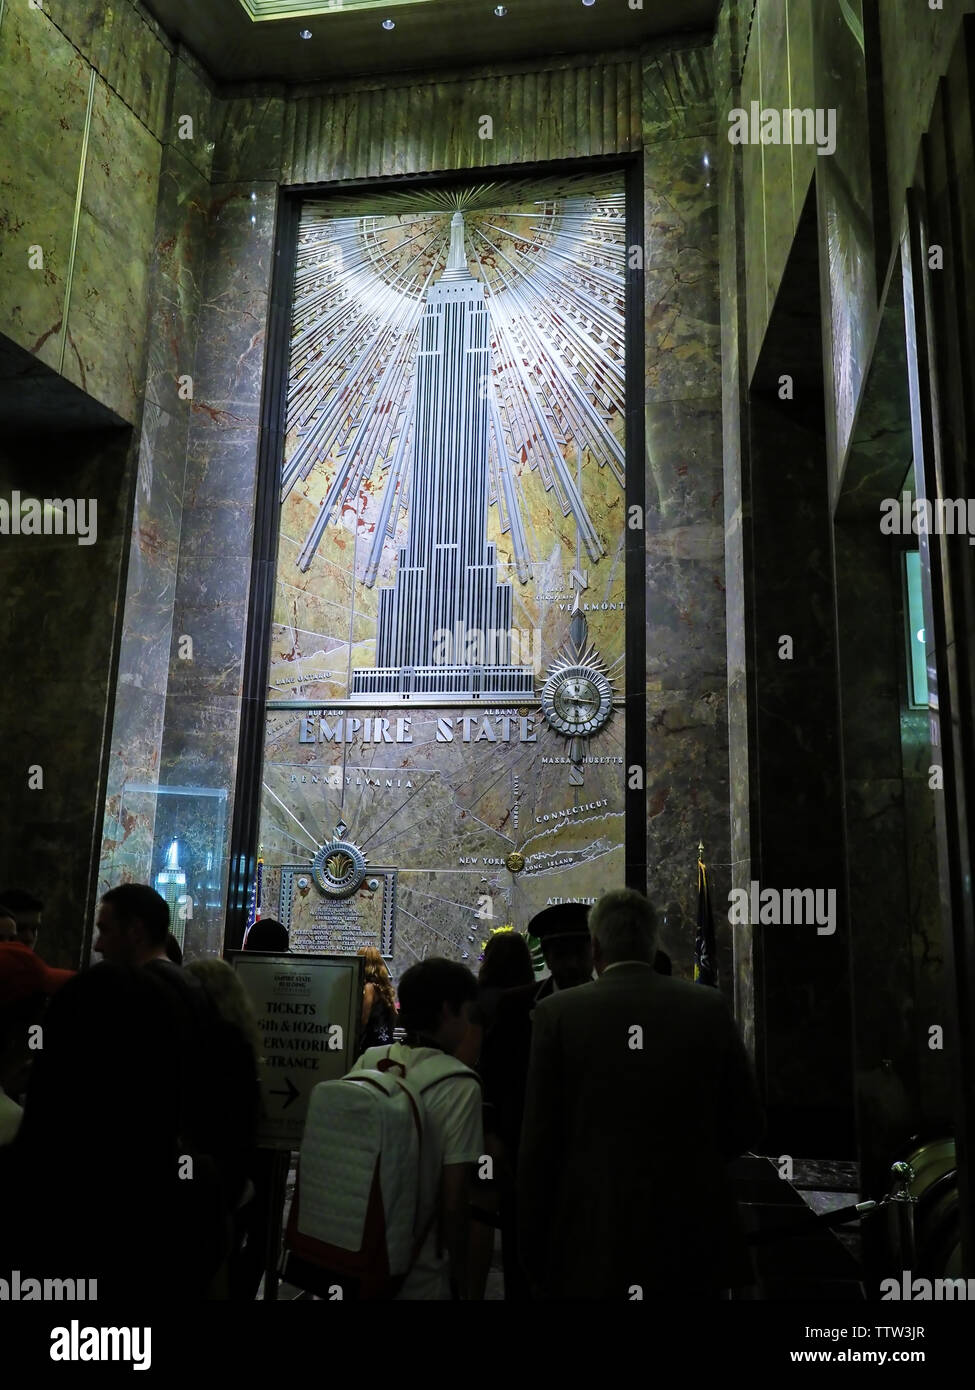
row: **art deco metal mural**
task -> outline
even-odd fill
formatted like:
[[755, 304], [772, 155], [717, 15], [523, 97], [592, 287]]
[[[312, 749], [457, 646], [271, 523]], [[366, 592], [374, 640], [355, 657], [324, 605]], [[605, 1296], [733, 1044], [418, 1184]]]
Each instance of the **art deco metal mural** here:
[[[390, 912], [376, 900], [396, 897], [396, 960], [434, 952], [463, 956], [487, 920], [515, 920], [557, 898], [593, 897], [614, 869], [622, 882], [624, 579], [624, 198], [620, 174], [313, 200], [303, 208], [298, 246], [276, 600], [269, 676], [263, 836], [271, 912], [285, 883], [281, 908], [306, 947], [334, 950], [339, 916], [344, 944], [357, 911], [363, 939], [392, 941]], [[321, 869], [340, 862], [356, 868], [354, 889]], [[289, 898], [298, 874], [306, 888]]]

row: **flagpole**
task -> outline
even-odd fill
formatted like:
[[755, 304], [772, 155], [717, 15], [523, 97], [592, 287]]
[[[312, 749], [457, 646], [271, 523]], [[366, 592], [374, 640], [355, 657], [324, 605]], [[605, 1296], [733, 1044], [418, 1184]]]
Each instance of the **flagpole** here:
[[698, 845], [698, 918], [695, 942], [694, 981], [713, 987], [717, 987], [716, 947], [706, 867], [704, 861], [704, 844], [702, 838]]

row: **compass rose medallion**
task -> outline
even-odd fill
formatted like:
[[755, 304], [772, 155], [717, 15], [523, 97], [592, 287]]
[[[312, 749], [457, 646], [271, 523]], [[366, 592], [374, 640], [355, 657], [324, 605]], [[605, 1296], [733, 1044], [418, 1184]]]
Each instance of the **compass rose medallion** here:
[[311, 872], [317, 886], [324, 895], [335, 898], [349, 897], [359, 889], [367, 875], [367, 862], [361, 850], [350, 840], [345, 839], [348, 828], [341, 820], [336, 827], [332, 839], [320, 847], [312, 862]]

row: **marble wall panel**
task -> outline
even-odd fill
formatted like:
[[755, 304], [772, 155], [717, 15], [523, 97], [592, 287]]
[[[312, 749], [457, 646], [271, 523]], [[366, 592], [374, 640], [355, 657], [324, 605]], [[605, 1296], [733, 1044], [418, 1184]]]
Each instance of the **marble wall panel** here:
[[161, 172], [153, 257], [149, 316], [146, 397], [188, 425], [192, 414], [185, 377], [194, 377], [198, 320], [203, 288], [209, 190], [207, 182], [176, 146], [166, 147]]
[[[52, 964], [74, 967], [79, 964], [103, 766], [103, 749], [111, 696], [110, 683], [120, 568], [128, 519], [129, 477], [133, 462], [129, 430], [64, 430], [46, 435], [37, 428], [27, 438], [5, 437], [0, 463], [0, 489], [19, 489], [27, 496], [85, 499], [93, 544], [79, 545], [79, 536], [8, 536], [0, 553], [0, 589], [5, 597], [0, 634], [11, 674], [0, 695], [0, 784], [4, 785], [7, 834], [0, 839], [0, 886], [18, 886], [37, 893], [46, 905], [41, 955]], [[30, 786], [28, 768], [39, 767], [42, 783]]]
[[696, 134], [713, 135], [715, 127], [714, 77], [712, 67], [713, 56], [711, 45], [682, 49], [662, 49], [643, 63], [643, 138], [645, 146], [673, 139], [684, 139]]
[[155, 821], [155, 795], [134, 788], [155, 786], [159, 779], [159, 760], [165, 712], [165, 694], [139, 687], [120, 675], [114, 694], [113, 722], [99, 863], [97, 894], [102, 894], [110, 887], [124, 881], [147, 882], [151, 876]]
[[178, 558], [180, 551], [188, 437], [194, 402], [180, 399], [178, 377], [194, 372], [197, 325], [205, 260], [207, 186], [182, 143], [177, 140], [164, 146], [151, 266], [146, 387], [130, 544], [128, 573], [100, 869], [102, 890], [111, 881], [148, 881], [153, 871], [155, 797], [149, 792], [131, 793], [130, 786], [158, 784], [173, 632]]
[[[219, 130], [219, 100], [215, 97], [209, 77], [188, 51], [181, 47], [174, 54], [170, 75], [170, 100], [162, 135], [163, 143], [177, 151], [191, 164], [206, 183], [211, 180], [213, 161]], [[185, 117], [190, 117], [191, 125], [186, 122]]]
[[179, 552], [184, 468], [185, 423], [147, 401], [143, 418], [129, 555], [124, 624], [120, 654], [119, 678], [144, 689], [164, 693], [166, 686], [177, 560]]
[[645, 297], [646, 403], [693, 397], [712, 397], [720, 390], [720, 315], [717, 292], [717, 182], [711, 163], [714, 143], [705, 136], [687, 140], [671, 141], [649, 147], [644, 156], [645, 204], [647, 247], [644, 277]]
[[203, 428], [193, 427], [188, 447], [186, 499], [187, 523], [183, 528], [181, 570], [202, 555], [221, 554], [230, 562], [250, 555], [253, 520], [253, 496], [259, 437], [258, 430], [248, 426], [239, 429], [212, 427], [208, 419]]
[[113, 729], [100, 870], [102, 890], [111, 881], [151, 881], [159, 866], [155, 852], [157, 795], [148, 789], [159, 785], [174, 630], [178, 564], [183, 538], [188, 439], [197, 399], [182, 399], [180, 377], [194, 378], [200, 305], [204, 286], [210, 197], [206, 173], [213, 149], [206, 150], [206, 116], [210, 93], [185, 57], [174, 65], [170, 115], [185, 112], [194, 116], [194, 140], [180, 141], [176, 125], [164, 143], [152, 247], [144, 404], [114, 725]]
[[[173, 621], [173, 645], [168, 692], [174, 696], [199, 694], [203, 691], [212, 696], [241, 695], [247, 600], [239, 596], [240, 584], [231, 582], [237, 577], [232, 575], [226, 586], [232, 590], [227, 596], [200, 603], [180, 603], [176, 608]], [[180, 646], [189, 652], [189, 646], [183, 639], [188, 636], [192, 641], [192, 657], [183, 657]], [[214, 563], [210, 571], [222, 568]]]
[[711, 875], [712, 902], [718, 951], [719, 985], [727, 994], [733, 990], [730, 931], [727, 918], [728, 878], [727, 755], [725, 751], [727, 709], [724, 690], [651, 692], [647, 694], [647, 752], [648, 892], [660, 915], [660, 946], [671, 956], [675, 976], [692, 978], [696, 925], [698, 844], [703, 840]]
[[[91, 61], [93, 56], [102, 45], [100, 36], [106, 23], [107, 14], [112, 7], [111, 0], [45, 0], [43, 9], [49, 19], [78, 51]], [[28, 0], [13, 0], [23, 10], [28, 9]], [[7, 9], [12, 7], [8, 0]]]
[[725, 673], [723, 537], [719, 526], [688, 528], [680, 533], [651, 538], [648, 547], [647, 599], [648, 625], [647, 678], [649, 690], [712, 692]]
[[718, 399], [702, 397], [647, 404], [645, 411], [645, 420], [648, 467], [646, 498], [648, 537], [663, 535], [671, 529], [701, 526], [708, 532], [709, 549], [714, 545], [713, 528], [723, 528], [723, 480], [720, 403]]
[[[792, 243], [796, 221], [792, 197], [793, 148], [791, 144], [769, 144], [762, 148], [764, 199], [765, 247], [765, 272], [767, 284], [767, 302], [770, 307], [774, 302]], [[781, 111], [789, 107], [789, 41], [786, 4], [760, 1], [756, 18], [761, 66], [761, 106]]]
[[953, 47], [957, 39], [962, 15], [975, 12], [974, 0], [942, 0], [941, 8], [933, 9], [928, 5], [887, 4], [880, 0], [879, 17], [884, 77], [884, 99], [891, 225], [896, 228], [900, 223], [906, 190], [912, 182], [920, 139], [929, 126], [938, 80], [946, 72]]
[[[748, 376], [752, 375], [760, 353], [769, 314], [766, 256], [765, 197], [764, 184], [764, 146], [747, 144], [740, 147], [742, 165], [744, 266], [747, 327], [747, 354]], [[761, 100], [761, 33], [758, 25], [753, 25], [739, 93], [738, 107], [750, 111], [752, 102]]]
[[[900, 685], [903, 681], [899, 578], [889, 544], [873, 521], [835, 526], [836, 578], [844, 748], [846, 845], [849, 877], [855, 1064], [861, 1122], [861, 1154], [868, 1182], [879, 1181], [885, 1159], [867, 1129], [878, 1078], [898, 1091], [900, 1109], [911, 1115], [910, 1128], [918, 1128], [921, 1120], [914, 1040], [915, 1032], [909, 890], [900, 722]], [[904, 1142], [908, 1135], [892, 1136], [885, 1130], [881, 1139], [888, 1148]]]
[[[130, 0], [43, 0], [42, 7], [61, 31], [101, 75], [109, 86], [157, 138], [161, 136], [165, 112], [167, 75], [172, 45], [160, 27], [142, 6]], [[26, 5], [26, 0], [12, 0], [16, 4]]]
[[[38, 952], [48, 964], [64, 968], [78, 968], [91, 857], [98, 759], [109, 692], [106, 668], [94, 680], [68, 674], [44, 679], [42, 698], [22, 702], [15, 724], [4, 723], [7, 730], [16, 729], [16, 740], [24, 765], [14, 783], [4, 779], [9, 796], [7, 807], [14, 831], [0, 887], [17, 886], [35, 893], [45, 904]], [[52, 736], [52, 710], [71, 710], [71, 737]], [[44, 778], [43, 788], [27, 790], [26, 765], [40, 765]]]
[[846, 774], [857, 781], [866, 781], [872, 773], [888, 779], [900, 774], [901, 754], [900, 716], [903, 642], [897, 574], [889, 540], [881, 535], [874, 519], [857, 525], [835, 525], [835, 543], [838, 603], [841, 625], [840, 671], [844, 689], [850, 691], [843, 710]]
[[[235, 764], [240, 701], [236, 695], [201, 697], [197, 694], [170, 695], [167, 700], [167, 726], [160, 769], [160, 782], [166, 785], [226, 789], [231, 781]], [[175, 730], [179, 731], [178, 739], [169, 736]]]
[[[7, 335], [58, 371], [61, 358], [61, 334], [72, 237], [72, 223], [86, 120], [90, 68], [43, 12], [29, 9], [25, 0], [7, 4], [0, 32], [0, 129], [4, 130], [0, 146], [0, 317]], [[31, 247], [40, 247], [44, 266], [30, 268]]]
[[99, 77], [95, 88], [68, 324], [72, 353], [65, 358], [65, 375], [127, 420], [134, 423], [144, 386], [143, 358], [147, 312], [147, 290], [158, 194], [161, 148], [157, 140]]
[[[259, 424], [277, 191], [275, 184], [237, 182], [211, 186], [206, 206], [205, 268], [200, 281], [193, 398], [187, 440], [185, 484], [160, 779], [166, 786], [204, 786], [225, 795], [223, 821], [213, 821], [214, 799], [160, 798], [155, 837], [156, 859], [168, 837], [178, 831], [187, 856], [199, 867], [203, 853], [213, 857], [212, 884], [186, 926], [186, 954], [209, 954], [222, 949], [230, 823], [235, 783], [247, 611], [250, 590], [253, 516], [260, 436]], [[215, 168], [237, 167], [271, 155], [259, 151], [266, 127], [245, 127], [236, 143], [216, 145]], [[192, 659], [180, 638], [192, 638]]]
[[842, 476], [835, 484], [837, 516], [846, 519], [861, 517], [876, 525], [881, 499], [898, 496], [913, 457], [913, 445], [907, 384], [908, 380], [907, 349], [901, 276], [897, 273], [889, 285], [862, 399]]
[[[643, 65], [646, 388], [647, 840], [648, 890], [660, 914], [661, 945], [673, 958], [675, 974], [691, 976], [697, 903], [697, 844], [703, 839], [726, 902], [729, 853], [726, 675], [724, 521], [721, 449], [717, 215], [718, 193], [711, 50], [696, 49], [656, 55]], [[732, 988], [730, 940], [719, 909], [717, 916], [719, 968], [724, 988]]]
[[239, 183], [212, 187], [208, 215], [207, 268], [204, 295], [201, 303], [194, 406], [194, 430], [257, 427], [259, 420], [274, 223], [277, 197], [276, 186], [267, 183], [254, 187]]
[[285, 88], [266, 88], [256, 95], [227, 98], [213, 104], [212, 116], [216, 146], [211, 181], [216, 185], [250, 181], [260, 183], [278, 180], [282, 169], [285, 104]]
[[[815, 88], [812, 15], [816, 0], [787, 0], [786, 13], [788, 37], [789, 107], [803, 109], [814, 108], [816, 103]], [[797, 225], [802, 212], [809, 186], [820, 158], [811, 145], [791, 146], [792, 166], [792, 193], [793, 227]]]
[[[748, 441], [742, 437], [742, 403], [747, 350], [745, 255], [741, 209], [743, 205], [743, 153], [720, 135], [727, 124], [727, 112], [742, 104], [739, 80], [746, 18], [741, 6], [728, 2], [719, 11], [714, 44], [717, 128], [715, 171], [718, 182], [719, 206], [724, 535], [730, 857], [721, 888], [743, 888], [751, 879], [751, 842], [749, 700], [746, 655], [748, 648], [745, 611], [745, 551], [748, 522], [743, 513], [743, 471]], [[735, 1015], [747, 1048], [754, 1057], [757, 1044], [755, 968], [751, 926], [739, 925], [728, 933], [731, 937]]]
[[814, 12], [817, 105], [836, 112], [837, 146], [833, 157], [819, 159], [819, 194], [820, 237], [830, 289], [830, 350], [827, 354], [826, 392], [831, 476], [838, 477], [848, 447], [877, 323], [877, 271], [874, 246], [873, 192], [870, 162], [870, 122], [878, 117], [869, 107], [863, 21], [863, 0], [856, 0], [844, 10], [839, 6], [820, 6]]
[[[849, 1144], [852, 1089], [847, 911], [846, 902], [832, 564], [823, 441], [819, 432], [799, 426], [786, 410], [769, 407], [753, 397], [750, 407], [751, 558], [746, 613], [749, 633], [751, 708], [746, 726], [750, 745], [752, 876], [764, 888], [808, 888], [834, 894], [834, 934], [819, 935], [815, 926], [752, 926], [759, 974], [755, 985], [768, 1103], [788, 1133], [804, 1135], [800, 1113], [820, 1110], [821, 1143]], [[792, 660], [780, 660], [780, 635], [793, 638]]]
[[221, 953], [223, 947], [230, 820], [236, 771], [241, 703], [238, 693], [219, 697], [206, 686], [187, 694], [169, 693], [166, 704], [166, 719], [160, 768], [160, 783], [166, 787], [195, 789], [217, 794], [158, 798], [154, 843], [154, 862], [158, 863], [171, 838], [179, 838], [188, 873], [198, 876], [201, 870], [210, 870], [210, 892], [204, 900], [195, 902], [192, 919], [187, 922], [184, 943], [189, 957]]

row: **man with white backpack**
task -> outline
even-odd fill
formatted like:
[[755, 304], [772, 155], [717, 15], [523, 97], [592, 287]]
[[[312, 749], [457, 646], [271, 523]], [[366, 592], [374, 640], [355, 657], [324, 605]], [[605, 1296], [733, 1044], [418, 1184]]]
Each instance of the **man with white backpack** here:
[[305, 1286], [321, 1292], [340, 1286], [343, 1297], [417, 1299], [467, 1298], [469, 1208], [477, 1163], [484, 1150], [480, 1077], [454, 1054], [462, 1047], [467, 1055], [476, 1055], [477, 985], [472, 973], [458, 962], [432, 957], [406, 970], [399, 984], [400, 1022], [408, 1041], [366, 1050], [343, 1079], [319, 1084], [312, 1093], [300, 1156], [298, 1190], [286, 1240], [293, 1270], [305, 1271]]

